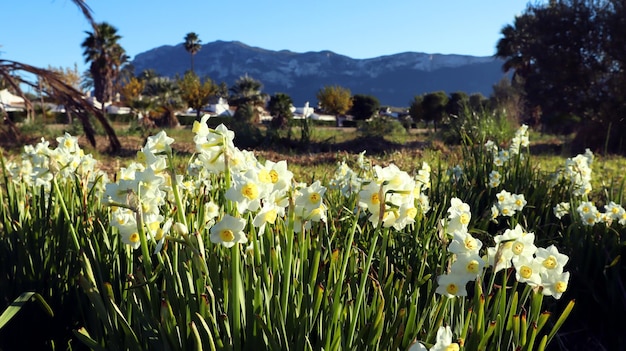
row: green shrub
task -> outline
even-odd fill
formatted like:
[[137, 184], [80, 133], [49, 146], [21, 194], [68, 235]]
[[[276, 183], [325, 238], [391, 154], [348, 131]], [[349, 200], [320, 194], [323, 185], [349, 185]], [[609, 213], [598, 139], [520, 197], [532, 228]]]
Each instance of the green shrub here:
[[397, 138], [395, 137], [406, 135], [407, 131], [399, 121], [395, 119], [381, 116], [372, 118], [366, 121], [361, 121], [358, 125], [357, 131], [360, 137], [382, 137]]

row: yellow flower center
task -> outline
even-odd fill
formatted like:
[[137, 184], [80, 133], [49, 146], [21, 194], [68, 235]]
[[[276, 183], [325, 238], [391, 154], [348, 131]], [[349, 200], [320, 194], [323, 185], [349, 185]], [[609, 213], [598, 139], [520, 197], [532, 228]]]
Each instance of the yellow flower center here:
[[250, 200], [253, 200], [257, 198], [259, 194], [258, 188], [257, 188], [256, 184], [252, 183], [248, 183], [243, 187], [241, 191], [242, 195]]
[[135, 243], [139, 242], [140, 238], [138, 233], [136, 231], [129, 236], [129, 240], [131, 243]]
[[452, 295], [456, 295], [458, 293], [459, 287], [455, 283], [451, 283], [447, 285], [446, 290], [447, 293]]
[[542, 264], [545, 268], [549, 269], [553, 269], [556, 267], [557, 263], [557, 261], [555, 257], [551, 255], [545, 259]]
[[619, 209], [617, 207], [613, 207], [611, 210], [611, 211], [613, 214], [617, 214], [619, 213]]
[[470, 218], [470, 216], [466, 213], [462, 213], [460, 217], [460, 223], [464, 225], [465, 225], [469, 224]]
[[582, 209], [583, 214], [584, 213], [588, 213], [590, 210], [590, 208], [586, 206], [585, 205]]
[[555, 283], [555, 291], [559, 293], [562, 293], [566, 291], [567, 287], [567, 283], [562, 281], [559, 281]]
[[524, 244], [518, 241], [517, 241], [513, 244], [512, 249], [512, 250], [515, 255], [519, 255], [523, 252], [524, 248]]
[[273, 170], [270, 170], [269, 175], [271, 179], [271, 182], [275, 184], [276, 183], [277, 183], [279, 179], [279, 175], [277, 171]]
[[469, 235], [465, 238], [464, 242], [466, 249], [471, 250], [477, 250], [478, 248], [477, 241], [472, 237], [469, 236]]
[[145, 163], [147, 159], [146, 154], [142, 151], [138, 151], [137, 154], [137, 158], [138, 162], [143, 163]]
[[522, 201], [519, 199], [518, 198], [515, 202], [516, 206], [522, 206]]
[[319, 202], [321, 198], [320, 194], [316, 192], [309, 194], [309, 199], [310, 203], [315, 204]]
[[472, 260], [467, 264], [466, 268], [467, 272], [474, 273], [474, 274], [478, 273], [479, 266], [479, 262], [476, 260]]
[[70, 148], [74, 145], [73, 144], [72, 140], [68, 139], [67, 138], [64, 142], [65, 149], [66, 148]]
[[380, 203], [380, 201], [378, 193], [372, 193], [372, 194], [370, 199], [372, 204], [376, 205]]
[[528, 279], [530, 278], [533, 272], [531, 268], [527, 266], [521, 266], [519, 272], [520, 274], [523, 278]]
[[446, 347], [445, 351], [459, 351], [460, 349], [459, 345], [456, 343], [452, 343]]
[[225, 230], [220, 231], [219, 235], [221, 240], [225, 242], [231, 242], [233, 241], [235, 237], [233, 232], [232, 231], [228, 229], [223, 229]]
[[501, 210], [504, 215], [508, 215], [510, 212], [511, 211], [507, 208], [504, 208]]

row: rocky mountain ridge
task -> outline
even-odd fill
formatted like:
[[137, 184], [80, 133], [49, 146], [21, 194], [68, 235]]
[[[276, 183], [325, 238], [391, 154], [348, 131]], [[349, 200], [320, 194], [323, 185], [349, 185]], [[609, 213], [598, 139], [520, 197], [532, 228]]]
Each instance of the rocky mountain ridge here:
[[[224, 81], [230, 86], [238, 78], [246, 74], [262, 82], [266, 93], [271, 94], [282, 92], [289, 94], [298, 106], [307, 102], [316, 103], [315, 93], [325, 85], [339, 85], [350, 89], [353, 94], [368, 94], [376, 96], [383, 105], [398, 106], [407, 106], [415, 95], [441, 90], [448, 92], [463, 91], [469, 94], [480, 93], [486, 96], [490, 95], [492, 86], [505, 76], [501, 69], [502, 61], [494, 58], [463, 55], [449, 55], [408, 52], [365, 59], [355, 59], [329, 51], [297, 53], [286, 50], [275, 51], [249, 46], [240, 42], [215, 41], [204, 45], [194, 58], [194, 70], [200, 77], [208, 77], [217, 83]], [[136, 55], [132, 63], [137, 73], [147, 69], [153, 69], [160, 75], [175, 77], [190, 69], [190, 55], [181, 44], [173, 46], [165, 45]]]

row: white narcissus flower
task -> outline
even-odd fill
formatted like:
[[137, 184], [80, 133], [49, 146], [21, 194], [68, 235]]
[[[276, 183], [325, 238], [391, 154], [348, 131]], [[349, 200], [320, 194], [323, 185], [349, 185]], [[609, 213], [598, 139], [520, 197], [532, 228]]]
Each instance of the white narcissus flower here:
[[[512, 259], [515, 254], [513, 250], [513, 244], [522, 238], [525, 234], [525, 233], [520, 225], [518, 225], [513, 229], [507, 229], [502, 235], [498, 235], [494, 237], [494, 241], [504, 260], [509, 261]], [[520, 248], [519, 246], [515, 249], [517, 250]], [[523, 249], [523, 245], [521, 248]], [[533, 239], [534, 241], [534, 234]]]
[[258, 181], [258, 173], [256, 169], [251, 169], [243, 173], [236, 173], [232, 174], [232, 186], [226, 192], [226, 198], [236, 203], [238, 212], [242, 214], [248, 211], [255, 211], [259, 209], [261, 199], [266, 196], [269, 184], [265, 184]]
[[430, 179], [431, 167], [425, 162], [422, 163], [422, 167], [418, 172], [418, 173], [415, 178], [415, 180], [419, 187], [421, 187], [422, 191], [430, 188]]
[[512, 196], [512, 200], [514, 208], [517, 211], [521, 211], [527, 203], [523, 194], [513, 194]]
[[553, 211], [555, 216], [559, 219], [568, 214], [570, 210], [570, 203], [568, 202], [561, 202], [554, 207]]
[[260, 210], [255, 216], [253, 220], [253, 225], [259, 229], [259, 235], [264, 233], [265, 226], [267, 223], [274, 224], [278, 216], [278, 212], [274, 203], [264, 202]]
[[149, 151], [154, 154], [158, 154], [162, 152], [171, 152], [171, 147], [170, 145], [174, 142], [173, 138], [167, 136], [166, 132], [162, 130], [160, 132], [153, 136], [148, 137], [146, 143], [144, 147], [144, 152]]
[[525, 256], [521, 256], [514, 264], [516, 272], [516, 278], [518, 282], [526, 283], [532, 287], [540, 286], [542, 283], [540, 275], [542, 268], [540, 264], [533, 258], [530, 258]]
[[498, 171], [494, 170], [490, 172], [489, 176], [489, 180], [488, 185], [490, 188], [494, 188], [498, 187], [501, 183], [501, 175]]
[[418, 209], [414, 206], [413, 202], [406, 202], [401, 205], [397, 212], [399, 216], [392, 225], [396, 230], [400, 230], [404, 229], [408, 225], [413, 224], [418, 213]]
[[420, 342], [416, 340], [409, 346], [409, 347], [407, 351], [428, 351], [428, 349]]
[[203, 116], [202, 117], [200, 121], [194, 121], [192, 128], [192, 132], [197, 135], [202, 137], [206, 137], [210, 132], [210, 130], [207, 124], [207, 120], [211, 117], [207, 114]]
[[556, 299], [560, 299], [563, 293], [567, 290], [570, 274], [569, 272], [558, 273], [554, 271], [546, 271], [541, 274], [542, 287], [543, 285], [542, 294], [548, 296], [552, 296]]
[[458, 351], [460, 348], [459, 344], [451, 341], [453, 336], [450, 326], [441, 326], [438, 330], [436, 338], [436, 342], [430, 349], [430, 351]]
[[553, 245], [546, 248], [538, 248], [535, 254], [535, 260], [543, 267], [543, 271], [552, 271], [558, 273], [562, 273], [563, 271], [564, 265], [568, 262], [569, 258], [567, 255], [559, 253], [558, 249]]
[[364, 185], [358, 195], [359, 201], [358, 203], [360, 207], [369, 210], [370, 213], [374, 214], [378, 214], [380, 211], [380, 207], [381, 201], [385, 201], [380, 197], [380, 187], [377, 183], [373, 181], [365, 185]]
[[210, 239], [213, 243], [220, 244], [228, 248], [233, 246], [238, 243], [245, 243], [248, 241], [246, 236], [243, 231], [246, 223], [244, 219], [234, 217], [227, 214], [210, 229]]
[[471, 254], [457, 255], [457, 259], [454, 262], [451, 267], [451, 272], [452, 272], [461, 276], [462, 277], [458, 279], [464, 279], [468, 281], [476, 280], [476, 279], [481, 273], [485, 265], [484, 260], [477, 254]]
[[494, 273], [499, 271], [503, 269], [507, 269], [513, 266], [510, 258], [506, 259], [502, 253], [502, 247], [499, 251], [496, 247], [487, 247], [487, 253], [486, 257], [487, 265], [493, 267]]
[[437, 280], [438, 284], [438, 288], [436, 289], [436, 293], [452, 298], [456, 297], [467, 296], [466, 285], [468, 281], [463, 275], [450, 273], [451, 274], [445, 274], [438, 276]]
[[446, 233], [451, 234], [456, 231], [467, 231], [468, 225], [470, 221], [471, 217], [471, 213], [469, 205], [465, 203], [458, 198], [451, 198], [451, 204], [448, 210], [448, 216], [446, 228]]
[[271, 183], [272, 183], [272, 192], [277, 191], [280, 193], [285, 193], [289, 188], [291, 184], [293, 177], [293, 173], [287, 169], [287, 162], [283, 160], [278, 162], [266, 160], [264, 168], [268, 170]]
[[457, 230], [452, 233], [453, 238], [448, 248], [448, 251], [457, 255], [457, 256], [466, 255], [477, 255], [479, 251], [482, 246], [482, 242], [478, 239], [475, 238], [469, 233], [465, 230]]
[[296, 197], [295, 202], [296, 209], [297, 213], [305, 214], [309, 213], [313, 210], [319, 208], [322, 204], [323, 197], [327, 188], [321, 185], [319, 180], [311, 184], [310, 186], [300, 189], [300, 194]]

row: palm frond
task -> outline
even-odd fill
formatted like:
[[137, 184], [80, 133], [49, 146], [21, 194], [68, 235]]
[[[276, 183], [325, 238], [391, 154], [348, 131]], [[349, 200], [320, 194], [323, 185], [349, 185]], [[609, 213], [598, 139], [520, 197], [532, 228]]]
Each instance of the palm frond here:
[[48, 93], [65, 106], [66, 110], [75, 112], [81, 121], [85, 135], [93, 146], [96, 146], [95, 131], [89, 119], [89, 115], [93, 114], [103, 127], [109, 139], [109, 151], [115, 153], [121, 149], [121, 144], [114, 130], [106, 118], [101, 110], [96, 108], [86, 100], [83, 97], [82, 93], [62, 80], [60, 75], [54, 72], [49, 70], [10, 60], [0, 60], [0, 74], [18, 94], [25, 100], [27, 105], [31, 108], [30, 103], [20, 86], [25, 85], [38, 89], [36, 84], [12, 73], [19, 71], [30, 73], [45, 81], [50, 90]]

